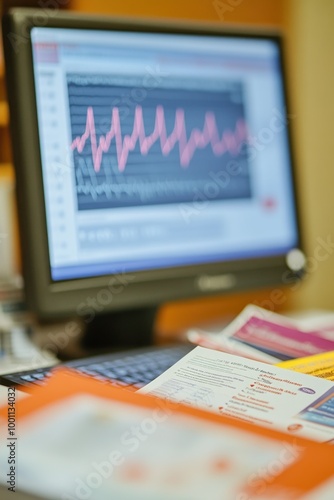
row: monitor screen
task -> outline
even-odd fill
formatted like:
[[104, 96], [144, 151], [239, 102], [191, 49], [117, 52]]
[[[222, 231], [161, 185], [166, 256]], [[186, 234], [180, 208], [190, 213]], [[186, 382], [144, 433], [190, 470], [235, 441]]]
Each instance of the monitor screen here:
[[17, 176], [26, 288], [33, 308], [42, 316], [84, 312], [87, 297], [108, 289], [112, 296], [103, 307], [103, 311], [159, 304], [164, 301], [284, 282], [289, 262], [300, 262], [300, 244], [283, 74], [280, 37], [271, 33], [252, 34], [241, 30], [227, 30], [219, 26], [204, 26], [92, 17], [60, 12], [43, 23], [41, 17], [26, 9], [15, 9], [6, 17], [4, 25], [9, 100], [11, 105], [13, 147]]

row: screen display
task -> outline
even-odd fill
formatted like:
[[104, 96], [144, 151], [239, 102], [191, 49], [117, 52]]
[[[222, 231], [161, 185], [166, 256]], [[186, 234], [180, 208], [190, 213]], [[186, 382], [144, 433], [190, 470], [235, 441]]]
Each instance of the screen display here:
[[45, 27], [33, 27], [31, 33], [51, 276], [54, 282], [120, 272], [140, 271], [284, 254], [297, 245], [297, 230], [292, 183], [286, 112], [278, 43], [274, 39], [126, 31], [87, 30]]

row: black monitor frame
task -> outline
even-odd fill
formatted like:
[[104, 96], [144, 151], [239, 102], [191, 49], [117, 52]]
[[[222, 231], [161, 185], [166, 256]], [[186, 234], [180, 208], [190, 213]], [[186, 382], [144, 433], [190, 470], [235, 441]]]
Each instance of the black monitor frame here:
[[[62, 282], [51, 282], [46, 225], [44, 209], [43, 189], [32, 58], [32, 48], [29, 33], [32, 26], [44, 26], [95, 29], [107, 29], [146, 31], [162, 33], [185, 33], [215, 36], [234, 35], [245, 37], [270, 38], [281, 44], [281, 38], [278, 33], [240, 28], [227, 30], [226, 26], [187, 23], [167, 22], [86, 16], [68, 12], [51, 13], [47, 20], [39, 11], [28, 9], [13, 9], [3, 18], [3, 31], [9, 104], [11, 117], [10, 122], [17, 182], [18, 209], [21, 237], [24, 277], [27, 301], [30, 307], [40, 319], [55, 319], [75, 314], [84, 319], [87, 324], [98, 315], [122, 311], [129, 317], [129, 311], [151, 310], [167, 301], [245, 290], [282, 284], [299, 277], [301, 270], [295, 273], [287, 266], [286, 255], [278, 255], [267, 257], [145, 271], [71, 280]], [[296, 205], [296, 224], [299, 234], [297, 248], [301, 248], [298, 206]], [[291, 145], [290, 131], [287, 123], [288, 137]]]

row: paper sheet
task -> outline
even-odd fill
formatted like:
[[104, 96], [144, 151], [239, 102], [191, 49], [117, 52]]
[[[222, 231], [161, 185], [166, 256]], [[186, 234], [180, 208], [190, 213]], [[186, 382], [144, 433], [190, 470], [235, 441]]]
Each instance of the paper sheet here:
[[197, 347], [155, 380], [143, 388], [140, 392], [179, 402], [237, 418], [322, 442], [334, 440], [334, 382], [295, 372], [248, 359], [201, 347]]
[[296, 359], [282, 362], [276, 365], [283, 368], [311, 375], [329, 380], [334, 381], [334, 351], [324, 353], [320, 354]]
[[188, 339], [195, 344], [206, 347], [272, 364], [282, 361], [316, 354], [334, 350], [334, 323], [328, 320], [325, 322], [318, 320], [318, 328], [315, 321], [309, 321], [309, 328], [306, 328], [306, 324], [291, 318], [275, 313], [254, 305], [247, 305], [237, 317], [220, 332], [214, 333], [193, 329], [188, 331]]

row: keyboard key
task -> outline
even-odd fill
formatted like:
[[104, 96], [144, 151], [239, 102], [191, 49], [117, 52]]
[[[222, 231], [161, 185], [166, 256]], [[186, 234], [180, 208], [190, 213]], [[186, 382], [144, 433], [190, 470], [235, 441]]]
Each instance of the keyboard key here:
[[[194, 347], [191, 345], [185, 345], [181, 347], [178, 344], [176, 347], [158, 348], [149, 348], [145, 353], [143, 349], [133, 351], [132, 354], [128, 353], [114, 353], [96, 357], [66, 362], [62, 365], [78, 372], [118, 387], [122, 387], [132, 389], [142, 387], [154, 379], [171, 366]], [[1, 377], [1, 383], [8, 385], [16, 384], [26, 386], [34, 384], [44, 385], [46, 377], [52, 376], [52, 367], [26, 371], [19, 373], [8, 374]]]

